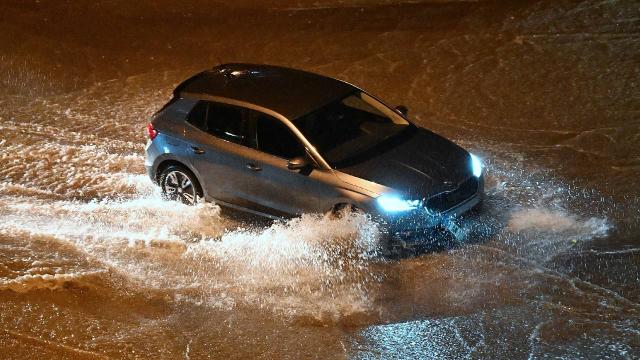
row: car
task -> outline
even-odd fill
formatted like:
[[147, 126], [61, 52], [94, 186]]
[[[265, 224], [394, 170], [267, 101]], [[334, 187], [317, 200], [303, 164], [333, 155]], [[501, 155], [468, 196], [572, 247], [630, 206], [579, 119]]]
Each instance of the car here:
[[170, 101], [154, 115], [147, 126], [146, 169], [150, 178], [159, 185], [167, 198], [189, 204], [205, 201], [275, 219], [295, 217], [305, 213], [340, 213], [346, 211], [359, 211], [369, 214], [381, 223], [389, 234], [407, 236], [442, 225], [481, 203], [484, 191], [483, 166], [479, 158], [451, 141], [411, 122], [404, 106], [392, 108], [373, 95], [344, 81], [304, 71], [277, 66], [233, 63], [220, 65], [197, 74], [177, 86]]

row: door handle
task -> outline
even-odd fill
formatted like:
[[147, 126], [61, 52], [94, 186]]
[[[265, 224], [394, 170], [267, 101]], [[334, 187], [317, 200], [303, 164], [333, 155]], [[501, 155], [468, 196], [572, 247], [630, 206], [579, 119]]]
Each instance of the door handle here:
[[247, 164], [246, 165], [247, 169], [254, 171], [261, 171], [262, 169], [262, 168], [254, 164], [249, 163]]
[[194, 146], [191, 147], [191, 148], [194, 153], [197, 154], [204, 154], [205, 152], [204, 150], [198, 147]]

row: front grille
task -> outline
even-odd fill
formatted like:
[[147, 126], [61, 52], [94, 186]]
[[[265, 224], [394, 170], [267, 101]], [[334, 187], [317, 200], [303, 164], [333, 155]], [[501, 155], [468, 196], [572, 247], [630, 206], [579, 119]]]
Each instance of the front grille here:
[[478, 191], [478, 180], [476, 177], [472, 177], [462, 183], [454, 190], [438, 194], [428, 199], [426, 205], [429, 210], [437, 212], [444, 212], [469, 199]]

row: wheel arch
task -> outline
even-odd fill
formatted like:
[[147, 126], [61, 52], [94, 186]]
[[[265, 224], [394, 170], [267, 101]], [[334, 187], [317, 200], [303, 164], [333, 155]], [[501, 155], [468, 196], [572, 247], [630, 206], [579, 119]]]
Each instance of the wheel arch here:
[[177, 166], [182, 167], [189, 171], [196, 179], [198, 183], [197, 184], [201, 195], [204, 196], [206, 195], [206, 191], [202, 184], [203, 184], [202, 180], [198, 173], [190, 166], [185, 162], [172, 157], [159, 160], [155, 168], [154, 179], [156, 183], [160, 184], [160, 174], [166, 169], [171, 166]]
[[362, 208], [354, 201], [350, 201], [342, 199], [341, 200], [343, 201], [338, 202], [333, 205], [329, 211], [333, 213], [339, 212], [345, 208], [350, 207], [358, 209]]
[[334, 198], [328, 211], [334, 213], [332, 212], [338, 211], [346, 207], [352, 207], [368, 213], [375, 213], [375, 207], [373, 206], [374, 198], [366, 194], [349, 189], [345, 189], [343, 188], [339, 197]]

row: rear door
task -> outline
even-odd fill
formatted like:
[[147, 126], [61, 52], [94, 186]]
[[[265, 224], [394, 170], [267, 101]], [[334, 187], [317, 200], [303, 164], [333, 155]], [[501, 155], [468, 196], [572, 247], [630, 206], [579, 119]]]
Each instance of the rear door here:
[[239, 205], [246, 201], [247, 180], [246, 155], [247, 151], [256, 151], [247, 147], [248, 122], [245, 117], [243, 108], [231, 105], [207, 101], [199, 101], [189, 113], [185, 128], [186, 138], [190, 140], [191, 151], [190, 155], [192, 165], [200, 175], [205, 193], [210, 200], [217, 200], [232, 204]]

